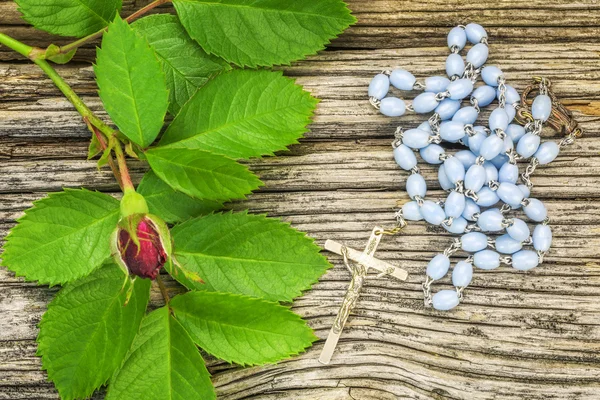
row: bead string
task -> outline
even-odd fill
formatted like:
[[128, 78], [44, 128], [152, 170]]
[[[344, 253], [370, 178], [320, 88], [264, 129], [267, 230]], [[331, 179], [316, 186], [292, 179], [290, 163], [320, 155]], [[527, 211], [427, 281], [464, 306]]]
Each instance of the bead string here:
[[[369, 102], [385, 116], [400, 117], [407, 111], [423, 114], [434, 113], [415, 129], [396, 128], [392, 144], [394, 157], [400, 168], [411, 172], [405, 186], [411, 199], [395, 215], [398, 222], [424, 220], [434, 225], [441, 225], [452, 234], [460, 234], [444, 252], [435, 256], [428, 264], [423, 289], [425, 304], [439, 310], [449, 310], [457, 306], [463, 298], [463, 291], [472, 281], [473, 267], [490, 270], [505, 264], [524, 272], [541, 264], [551, 245], [552, 235], [546, 208], [540, 200], [530, 197], [533, 184], [530, 178], [538, 166], [548, 164], [556, 158], [561, 147], [571, 144], [582, 131], [571, 132], [558, 144], [552, 141], [541, 143], [540, 136], [544, 124], [561, 106], [550, 91], [548, 79], [539, 79], [539, 92], [532, 103], [528, 121], [523, 126], [512, 122], [522, 105], [519, 93], [506, 82], [504, 73], [496, 66], [484, 66], [488, 56], [488, 37], [484, 28], [476, 23], [455, 27], [449, 32], [447, 40], [450, 53], [446, 61], [447, 77], [435, 76], [419, 81], [409, 72], [403, 69], [385, 71], [375, 76], [368, 87]], [[439, 165], [438, 179], [443, 190], [449, 192], [445, 201], [426, 200], [427, 185], [419, 170], [415, 153], [418, 149], [423, 160], [430, 164]], [[454, 290], [442, 290], [432, 295], [431, 285], [450, 271], [450, 257], [460, 250], [470, 254], [466, 259], [458, 262], [451, 271]], [[388, 95], [390, 84], [401, 91], [422, 91], [408, 106], [402, 99]], [[474, 125], [481, 111], [497, 99], [498, 105], [488, 118], [488, 126]], [[450, 155], [440, 146], [442, 142], [459, 143], [469, 148]], [[532, 234], [524, 219], [506, 215], [520, 208], [530, 220], [538, 223]], [[460, 54], [468, 41], [473, 44], [466, 56], [466, 64]], [[521, 175], [516, 160], [530, 161]], [[473, 87], [480, 76], [485, 85]], [[494, 239], [485, 234], [488, 232], [502, 235]], [[470, 105], [461, 105], [468, 96]], [[566, 121], [567, 116], [557, 115]], [[532, 246], [533, 250], [522, 248]]]

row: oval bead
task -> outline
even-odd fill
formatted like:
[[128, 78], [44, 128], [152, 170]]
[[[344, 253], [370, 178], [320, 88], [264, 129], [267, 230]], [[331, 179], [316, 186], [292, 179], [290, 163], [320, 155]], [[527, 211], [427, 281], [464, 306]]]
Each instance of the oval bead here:
[[[518, 93], [515, 88], [509, 85], [505, 85], [506, 87], [505, 98], [506, 104], [519, 104], [521, 99], [519, 94]], [[500, 95], [500, 91], [498, 88], [496, 95], [496, 96], [499, 100]]]
[[[487, 66], [482, 69], [481, 75], [483, 80], [487, 85], [495, 87], [499, 85], [498, 80], [503, 74], [499, 68], [495, 66]], [[494, 93], [495, 95], [495, 90]]]
[[437, 93], [446, 91], [447, 88], [451, 81], [447, 78], [442, 76], [433, 76], [425, 79], [425, 91], [430, 92]]
[[434, 280], [438, 280], [444, 277], [447, 273], [449, 269], [450, 265], [450, 260], [446, 255], [442, 254], [438, 254], [430, 261], [426, 269], [426, 273], [430, 278]]
[[438, 180], [443, 190], [449, 190], [454, 188], [455, 187], [454, 183], [450, 181], [450, 180], [446, 174], [444, 169], [444, 165], [441, 165], [438, 170]]
[[505, 107], [505, 112], [507, 113], [508, 117], [509, 123], [513, 121], [516, 115], [516, 110], [514, 106], [510, 104], [506, 104]]
[[468, 224], [467, 220], [461, 216], [462, 217], [454, 218], [451, 225], [442, 224], [442, 225], [448, 232], [456, 234], [460, 234], [464, 233], [466, 228]]
[[542, 251], [543, 252], [548, 251], [551, 245], [552, 239], [552, 235], [551, 228], [547, 225], [540, 224], [535, 227], [532, 237], [533, 243], [534, 248], [538, 251]]
[[[507, 136], [505, 136], [505, 137], [503, 140], [504, 144], [503, 149], [503, 153], [507, 153], [508, 152], [514, 148], [514, 145], [511, 139]], [[506, 157], [507, 162], [508, 160], [508, 156], [504, 155], [503, 156]]]
[[462, 50], [466, 45], [467, 37], [465, 31], [462, 27], [456, 27], [452, 28], [448, 34], [447, 39], [447, 43], [449, 48], [456, 46], [458, 50]]
[[472, 232], [464, 234], [461, 238], [461, 247], [464, 251], [469, 252], [477, 252], [487, 248], [488, 244], [486, 235], [480, 232]]
[[394, 148], [393, 152], [394, 158], [396, 162], [401, 168], [405, 170], [409, 170], [413, 168], [417, 165], [417, 160], [415, 155], [413, 151], [404, 144], [400, 144], [398, 147]]
[[485, 207], [489, 207], [495, 205], [499, 200], [499, 198], [494, 190], [493, 192], [489, 187], [485, 186], [477, 193], [478, 199], [476, 203], [480, 206]]
[[413, 87], [416, 81], [416, 79], [412, 73], [403, 69], [396, 69], [391, 72], [389, 80], [393, 86], [401, 90], [407, 90], [405, 91], [413, 90]]
[[461, 79], [457, 79], [453, 81], [448, 85], [447, 90], [450, 94], [450, 98], [454, 100], [461, 100], [468, 96], [473, 90], [473, 83], [470, 79], [462, 78]]
[[444, 162], [440, 158], [441, 155], [446, 153], [445, 152], [444, 148], [437, 144], [433, 143], [421, 149], [420, 150], [420, 154], [423, 160], [429, 164], [435, 165]]
[[371, 81], [368, 88], [368, 93], [369, 97], [374, 97], [380, 100], [384, 98], [387, 94], [389, 90], [390, 81], [387, 75], [383, 74], [377, 74]]
[[464, 124], [473, 124], [476, 120], [478, 116], [477, 110], [471, 106], [467, 106], [469, 107], [464, 107], [460, 109], [456, 112], [452, 118], [453, 121], [460, 122]]
[[536, 252], [529, 250], [522, 250], [512, 255], [512, 265], [514, 269], [525, 271], [529, 270], [536, 267], [539, 263], [539, 258]]
[[495, 247], [498, 252], [504, 254], [513, 254], [522, 249], [522, 243], [513, 239], [510, 235], [506, 234], [496, 237], [495, 243]]
[[500, 210], [496, 208], [492, 208], [481, 213], [477, 221], [477, 225], [485, 232], [495, 232], [500, 231], [504, 229], [502, 224], [504, 217]]
[[516, 184], [519, 177], [519, 169], [516, 164], [512, 164], [507, 162], [503, 164], [499, 171], [498, 175], [499, 175], [498, 182], [506, 182]]
[[545, 206], [540, 200], [533, 198], [529, 198], [528, 205], [523, 207], [526, 215], [531, 219], [537, 222], [542, 222], [547, 216], [547, 211]]
[[491, 270], [499, 267], [500, 263], [500, 256], [497, 252], [487, 249], [478, 252], [474, 254], [473, 258], [473, 262], [476, 267], [486, 270]]
[[537, 160], [539, 161], [540, 165], [544, 165], [549, 163], [553, 161], [558, 155], [560, 150], [559, 146], [553, 141], [547, 141], [540, 145], [538, 149], [534, 155]]
[[522, 220], [518, 218], [513, 218], [513, 222], [506, 230], [509, 235], [515, 240], [521, 242], [525, 241], [530, 236], [530, 232], [529, 228], [526, 223]]
[[480, 43], [473, 46], [468, 52], [466, 58], [467, 62], [472, 64], [476, 68], [481, 67], [487, 60], [489, 52], [488, 46], [484, 43]]
[[452, 274], [452, 282], [455, 287], [467, 287], [472, 280], [473, 275], [473, 271], [472, 264], [464, 261], [459, 261], [453, 269]]
[[444, 167], [445, 173], [449, 180], [453, 183], [464, 180], [465, 173], [465, 169], [462, 163], [455, 157], [450, 157], [444, 161]]
[[427, 191], [427, 187], [426, 182], [422, 175], [418, 174], [413, 174], [408, 177], [406, 184], [406, 189], [409, 197], [414, 199], [417, 196], [424, 198]]
[[439, 133], [442, 139], [446, 141], [454, 143], [456, 142], [465, 136], [464, 126], [461, 122], [453, 121], [447, 121], [447, 123], [441, 125]]
[[550, 96], [543, 94], [539, 94], [541, 95], [536, 96], [532, 104], [531, 109], [531, 113], [534, 119], [539, 120], [543, 122], [547, 121], [551, 114], [552, 108], [552, 102]]
[[422, 217], [420, 210], [420, 207], [416, 201], [412, 201], [405, 203], [402, 207], [402, 214], [405, 219], [412, 221], [419, 221], [423, 219], [423, 215]]
[[475, 23], [471, 23], [465, 26], [465, 33], [468, 40], [473, 44], [480, 43], [483, 38], [488, 36], [485, 30], [481, 25]]
[[405, 113], [406, 107], [404, 101], [396, 97], [387, 97], [382, 99], [380, 105], [380, 112], [385, 115], [391, 117], [397, 117], [401, 116]]
[[430, 133], [432, 133], [431, 127], [428, 121], [424, 121], [416, 128], [421, 130], [426, 131]]
[[457, 292], [454, 290], [450, 290], [446, 289], [438, 292], [433, 295], [432, 300], [432, 305], [434, 309], [441, 311], [447, 311], [452, 309], [458, 305], [460, 301]]
[[540, 144], [540, 136], [530, 133], [526, 133], [519, 141], [517, 145], [517, 153], [523, 157], [528, 158], [532, 156], [537, 150]]
[[464, 181], [464, 185], [467, 190], [471, 190], [477, 192], [482, 188], [485, 183], [486, 175], [485, 169], [483, 166], [475, 164], [473, 165], [467, 170]]
[[509, 205], [514, 208], [519, 206], [524, 197], [522, 192], [515, 184], [507, 182], [502, 182], [499, 186], [496, 193], [501, 200]]
[[477, 99], [479, 107], [484, 107], [492, 103], [496, 96], [496, 90], [492, 87], [485, 85], [479, 87], [474, 90], [471, 96]]
[[488, 183], [491, 181], [497, 181], [499, 176], [499, 173], [497, 168], [491, 162], [487, 161], [482, 164], [486, 171], [486, 183]]
[[425, 147], [429, 145], [429, 139], [430, 135], [429, 132], [424, 131], [419, 129], [411, 129], [404, 132], [402, 138], [402, 142], [407, 146], [414, 149], [420, 149]]
[[521, 137], [525, 135], [526, 132], [524, 127], [520, 125], [516, 124], [509, 124], [509, 125], [505, 131], [507, 135], [507, 137], [510, 137], [515, 144]]
[[[508, 160], [508, 156], [507, 156], [504, 154], [500, 153], [500, 154], [489, 161], [498, 169], [502, 167]], [[503, 150], [504, 148], [504, 140], [503, 142]]]
[[480, 208], [472, 199], [468, 198], [467, 197], [465, 205], [465, 208], [462, 215], [465, 219], [470, 221], [474, 221], [474, 219], [473, 215], [477, 213], [480, 213]]
[[464, 72], [465, 68], [465, 64], [463, 58], [458, 54], [451, 54], [447, 57], [445, 66], [448, 77], [458, 76], [462, 76]]
[[469, 150], [461, 150], [454, 154], [454, 157], [458, 159], [463, 165], [465, 169], [466, 170], [476, 163], [476, 155], [474, 154]]
[[446, 98], [440, 102], [438, 106], [434, 110], [439, 116], [442, 121], [451, 119], [460, 108], [461, 105], [459, 101]]
[[529, 198], [530, 194], [530, 190], [527, 186], [523, 184], [519, 184], [518, 186], [521, 191], [523, 192], [524, 196], [524, 198]]
[[413, 108], [415, 112], [420, 114], [432, 112], [438, 105], [440, 103], [435, 99], [436, 94], [429, 92], [424, 92], [415, 97], [413, 101]]
[[489, 122], [489, 127], [492, 132], [498, 129], [505, 131], [509, 125], [508, 116], [503, 108], [497, 108], [490, 113]]
[[465, 206], [465, 198], [464, 194], [452, 190], [449, 194], [444, 204], [444, 208], [446, 216], [450, 217], [457, 218], [461, 216], [464, 210]]
[[502, 150], [504, 146], [503, 140], [495, 134], [492, 134], [484, 140], [480, 148], [479, 152], [482, 157], [487, 160], [490, 160], [494, 158], [499, 155]]
[[431, 224], [436, 225], [440, 225], [446, 218], [444, 211], [440, 205], [434, 202], [426, 199], [421, 207], [421, 213], [424, 219]]
[[470, 137], [469, 136], [468, 145], [470, 149], [474, 154], [479, 155], [481, 146], [484, 141], [487, 137], [485, 133], [477, 131], [475, 135]]

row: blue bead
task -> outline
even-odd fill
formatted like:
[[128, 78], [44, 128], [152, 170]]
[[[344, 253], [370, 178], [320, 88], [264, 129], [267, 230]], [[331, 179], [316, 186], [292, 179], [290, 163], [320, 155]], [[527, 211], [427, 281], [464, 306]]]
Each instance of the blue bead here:
[[486, 171], [486, 183], [490, 182], [491, 181], [497, 181], [499, 176], [498, 170], [497, 169], [491, 162], [487, 161], [482, 164]]
[[446, 91], [447, 88], [451, 81], [447, 78], [442, 76], [433, 76], [425, 79], [425, 91], [430, 92], [437, 93]]
[[[508, 160], [508, 156], [505, 156], [507, 155], [500, 153], [502, 154], [500, 154], [489, 161], [498, 169], [501, 168]], [[503, 145], [503, 149], [504, 151], [504, 147]]]
[[438, 254], [430, 261], [427, 267], [426, 273], [430, 278], [434, 280], [438, 280], [444, 277], [447, 273], [449, 269], [450, 265], [450, 261], [448, 257], [443, 254]]
[[453, 269], [452, 274], [452, 282], [455, 287], [467, 287], [472, 280], [473, 275], [473, 271], [472, 264], [464, 261], [459, 261]]
[[515, 184], [507, 182], [501, 182], [497, 190], [497, 194], [500, 199], [514, 208], [519, 206], [524, 197], [522, 192]]
[[417, 165], [417, 160], [415, 155], [413, 151], [405, 145], [401, 144], [393, 150], [394, 158], [396, 162], [401, 168], [405, 170], [409, 170], [413, 168]]
[[447, 57], [445, 66], [448, 77], [457, 76], [461, 76], [464, 72], [465, 68], [465, 64], [463, 58], [458, 54], [451, 54]]
[[533, 243], [534, 248], [538, 251], [542, 251], [543, 252], [548, 251], [551, 245], [552, 239], [552, 235], [551, 228], [547, 225], [540, 224], [535, 227], [532, 237]]
[[474, 254], [473, 258], [473, 262], [476, 267], [486, 270], [491, 270], [497, 268], [500, 264], [500, 256], [497, 252], [490, 250], [485, 249]]
[[431, 127], [428, 121], [424, 121], [416, 128], [430, 133], [432, 133]]
[[461, 100], [468, 96], [473, 90], [473, 82], [469, 79], [461, 78], [463, 79], [457, 79], [448, 85], [447, 90], [450, 94], [450, 98], [454, 100]]
[[464, 183], [465, 189], [470, 190], [477, 192], [481, 189], [486, 182], [485, 181], [486, 176], [485, 169], [483, 166], [475, 164], [475, 165], [470, 166], [466, 173]]
[[416, 81], [416, 79], [413, 74], [403, 69], [396, 69], [392, 71], [389, 79], [392, 85], [400, 90], [404, 90], [408, 91], [413, 90], [413, 87]]
[[462, 215], [465, 219], [470, 221], [474, 221], [473, 214], [480, 213], [480, 208], [472, 199], [466, 198], [465, 208]]
[[438, 106], [439, 102], [435, 98], [436, 94], [429, 92], [424, 92], [417, 96], [413, 101], [413, 108], [415, 112], [421, 114], [428, 113], [434, 110]]
[[[514, 145], [510, 137], [506, 136], [505, 137], [503, 140], [504, 142], [503, 153], [507, 153], [508, 152], [514, 148]], [[504, 155], [502, 156], [506, 157], [506, 161], [508, 161], [508, 156]]]
[[446, 141], [454, 143], [456, 142], [465, 136], [464, 126], [461, 122], [451, 121], [447, 121], [446, 123], [441, 125], [439, 131], [441, 138]]
[[435, 111], [439, 116], [442, 121], [448, 120], [453, 117], [455, 113], [459, 110], [461, 105], [459, 101], [446, 98], [446, 99], [442, 100], [439, 104], [435, 109]]
[[500, 231], [504, 229], [502, 224], [504, 217], [500, 210], [496, 208], [492, 208], [482, 212], [477, 221], [477, 225], [485, 232], [496, 232]]
[[464, 233], [468, 223], [467, 220], [462, 217], [457, 217], [459, 218], [454, 218], [451, 225], [442, 224], [443, 227], [449, 232], [455, 234], [460, 234]]
[[452, 28], [448, 34], [447, 39], [447, 43], [449, 48], [456, 46], [458, 50], [462, 50], [466, 45], [467, 37], [465, 31], [462, 27], [456, 27]]
[[507, 162], [503, 164], [499, 171], [499, 182], [506, 182], [516, 184], [519, 177], [519, 170], [517, 164], [512, 164]]
[[540, 144], [540, 137], [532, 133], [526, 133], [519, 141], [517, 145], [517, 153], [523, 157], [528, 158], [532, 156], [537, 150]]
[[540, 145], [538, 149], [534, 155], [537, 160], [539, 161], [540, 165], [544, 165], [549, 163], [553, 161], [558, 155], [560, 150], [559, 146], [553, 141], [547, 141]]
[[443, 162], [440, 158], [441, 155], [446, 153], [445, 152], [444, 148], [437, 144], [433, 143], [421, 149], [420, 150], [420, 154], [423, 160], [429, 164], [440, 164]]
[[503, 140], [499, 138], [496, 134], [492, 134], [484, 140], [480, 148], [479, 152], [482, 157], [487, 160], [490, 160], [494, 158], [499, 155], [503, 148], [504, 144]]
[[441, 311], [447, 311], [452, 309], [458, 305], [460, 301], [457, 292], [453, 290], [442, 290], [434, 294], [432, 298], [432, 305], [434, 309]]
[[463, 164], [457, 158], [453, 157], [448, 157], [444, 162], [444, 168], [446, 176], [449, 178], [450, 182], [454, 183], [464, 180], [465, 173], [465, 169]]
[[427, 190], [427, 186], [424, 178], [419, 174], [413, 174], [408, 177], [406, 184], [406, 189], [409, 197], [413, 199], [417, 196], [424, 198], [426, 195]]
[[545, 206], [540, 200], [533, 198], [529, 198], [529, 204], [523, 207], [526, 215], [531, 219], [537, 222], [542, 222], [547, 216], [547, 211]]
[[453, 121], [460, 122], [464, 124], [473, 124], [476, 120], [478, 116], [478, 112], [474, 107], [468, 106], [469, 107], [464, 107], [460, 109], [456, 112], [452, 118]]
[[471, 96], [477, 99], [479, 107], [484, 107], [492, 103], [496, 96], [496, 90], [492, 87], [485, 85], [479, 87], [474, 90]]
[[425, 147], [429, 145], [429, 139], [430, 135], [429, 132], [424, 131], [419, 129], [410, 129], [403, 133], [402, 138], [402, 142], [407, 146], [414, 149], [420, 149]]
[[472, 166], [476, 161], [476, 155], [474, 154], [469, 150], [461, 150], [454, 154], [454, 157], [458, 159], [463, 165], [465, 169], [466, 170]]
[[387, 75], [383, 74], [377, 74], [371, 81], [368, 88], [368, 93], [369, 97], [374, 97], [380, 100], [386, 96], [389, 90], [390, 81]]
[[483, 80], [487, 85], [496, 87], [499, 83], [498, 84], [498, 79], [503, 75], [502, 71], [497, 67], [495, 66], [487, 66], [482, 69], [481, 75]]
[[489, 207], [495, 205], [499, 200], [497, 194], [488, 187], [484, 186], [479, 192], [477, 192], [478, 199], [476, 203], [480, 206], [485, 207]]
[[[520, 103], [521, 98], [515, 88], [509, 85], [506, 85], [506, 90], [505, 94], [506, 104], [511, 104]], [[500, 96], [500, 91], [498, 88], [496, 96], [497, 96], [498, 100]]]
[[469, 41], [473, 44], [480, 43], [483, 38], [488, 36], [485, 30], [481, 25], [473, 23], [469, 23], [471, 24], [466, 25], [465, 30], [466, 36]]
[[435, 225], [440, 225], [446, 218], [444, 211], [440, 205], [434, 202], [429, 200], [425, 200], [421, 207], [421, 213], [425, 220], [429, 223]]
[[508, 137], [509, 137], [513, 140], [512, 141], [516, 143], [521, 137], [525, 135], [526, 132], [524, 127], [520, 125], [516, 124], [509, 124], [509, 125], [505, 131]]
[[505, 107], [505, 112], [507, 113], [508, 117], [509, 123], [513, 121], [516, 115], [516, 110], [514, 106], [510, 104], [506, 104]]
[[438, 170], [438, 180], [443, 190], [449, 190], [454, 188], [455, 187], [454, 183], [450, 181], [450, 180], [446, 174], [444, 169], [444, 165], [440, 165], [439, 169]]
[[446, 216], [450, 217], [457, 218], [461, 216], [464, 210], [465, 206], [465, 198], [464, 194], [452, 190], [449, 194], [445, 202], [444, 208]]
[[525, 241], [529, 237], [530, 233], [529, 227], [527, 225], [524, 221], [518, 218], [513, 218], [513, 223], [506, 230], [509, 235], [515, 240], [521, 242]]
[[412, 201], [405, 203], [402, 207], [402, 214], [405, 219], [412, 221], [419, 221], [423, 219], [423, 215], [422, 217], [420, 210], [420, 207], [416, 201]]
[[518, 186], [521, 191], [523, 192], [524, 196], [524, 198], [529, 198], [530, 196], [530, 190], [527, 186], [523, 184], [519, 184]]
[[525, 271], [529, 270], [536, 267], [539, 263], [539, 258], [536, 252], [529, 250], [522, 250], [512, 255], [512, 265], [515, 269]]
[[405, 113], [406, 107], [404, 101], [396, 97], [387, 97], [382, 99], [380, 105], [380, 112], [385, 115], [391, 117], [397, 117], [401, 116]]
[[484, 141], [487, 137], [487, 136], [484, 132], [476, 131], [476, 135], [470, 137], [469, 136], [468, 145], [470, 149], [474, 154], [479, 155], [481, 146]]
[[489, 122], [489, 129], [493, 132], [497, 129], [504, 131], [507, 129], [509, 123], [508, 120], [508, 116], [503, 108], [497, 108], [490, 113]]
[[547, 95], [542, 94], [537, 96], [536, 96], [532, 104], [531, 109], [531, 114], [535, 120], [540, 120], [543, 122], [547, 121], [552, 111], [552, 103], [551, 98]]
[[522, 243], [513, 239], [510, 235], [506, 234], [496, 237], [495, 243], [495, 247], [498, 252], [504, 254], [513, 254], [522, 249]]
[[488, 244], [486, 235], [480, 232], [472, 232], [464, 234], [461, 238], [461, 247], [463, 251], [470, 252], [477, 252], [487, 248]]
[[488, 46], [483, 43], [479, 43], [472, 47], [468, 52], [466, 58], [467, 62], [472, 64], [476, 68], [481, 67], [487, 60], [489, 52]]

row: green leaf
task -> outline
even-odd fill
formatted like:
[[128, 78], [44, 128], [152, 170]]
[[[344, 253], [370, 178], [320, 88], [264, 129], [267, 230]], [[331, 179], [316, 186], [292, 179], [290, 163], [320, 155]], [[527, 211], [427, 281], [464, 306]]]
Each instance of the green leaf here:
[[309, 288], [328, 268], [329, 264], [313, 241], [302, 233], [292, 228], [286, 223], [260, 215], [252, 215], [245, 213], [219, 213], [187, 221], [173, 228], [172, 232], [177, 260], [187, 270], [197, 273], [205, 281], [204, 285], [192, 282], [179, 275], [174, 277], [190, 289], [221, 291], [250, 295], [276, 301], [290, 301], [304, 290]]
[[45, 52], [45, 58], [57, 64], [66, 64], [72, 59], [75, 54], [77, 50], [76, 48], [66, 53], [60, 53], [60, 47], [51, 43], [47, 48]]
[[247, 194], [261, 186], [262, 182], [244, 166], [230, 159], [220, 155], [204, 151], [179, 148], [169, 148], [157, 147], [144, 152], [153, 171], [173, 188], [186, 194], [201, 199], [223, 201], [243, 198]]
[[102, 48], [98, 49], [96, 64], [94, 68], [99, 89], [99, 94], [106, 109], [111, 118], [125, 136], [135, 143], [143, 147], [148, 147], [155, 139], [162, 128], [168, 105], [168, 92], [163, 71], [156, 55], [145, 39], [135, 33], [131, 27], [118, 16], [110, 25], [102, 40]]
[[105, 27], [113, 20], [115, 16], [121, 8], [122, 0], [57, 0], [51, 1], [29, 0], [15, 0], [24, 19], [36, 27], [47, 32], [59, 35], [81, 37], [91, 34]]
[[200, 89], [183, 108], [169, 127], [161, 139], [160, 146], [206, 150], [231, 157], [244, 159], [266, 155], [273, 155], [273, 152], [286, 149], [287, 145], [294, 144], [307, 131], [306, 127], [310, 122], [310, 118], [318, 101], [291, 80], [282, 76], [281, 72], [242, 70], [235, 70], [219, 76]]
[[206, 53], [187, 33], [175, 15], [161, 14], [146, 16], [132, 24], [133, 29], [146, 38], [155, 51], [161, 63], [166, 76], [166, 81], [169, 92], [169, 112], [175, 116], [183, 106], [196, 91], [210, 79], [222, 71], [230, 69], [229, 65], [224, 60]]
[[146, 279], [136, 279], [129, 303], [124, 307], [127, 291], [123, 286], [125, 275], [119, 267], [111, 263], [103, 266], [85, 278], [65, 286], [50, 304], [40, 323], [40, 332], [38, 336], [38, 355], [42, 356], [43, 369], [47, 370], [49, 379], [53, 381], [62, 399], [87, 398], [98, 388], [104, 385], [121, 364], [137, 333], [148, 302], [151, 281]]
[[111, 233], [115, 228], [119, 217], [119, 201], [107, 195], [82, 189], [78, 190], [65, 189], [65, 192], [51, 193], [45, 198], [35, 202], [33, 207], [26, 211], [7, 237], [3, 255], [3, 265], [20, 276], [24, 276], [28, 280], [37, 280], [41, 284], [54, 284], [70, 282], [88, 274], [110, 256], [109, 241]]
[[356, 21], [342, 0], [299, 1], [278, 0], [172, 0], [183, 25], [191, 36], [210, 54], [214, 54], [240, 66], [270, 66], [276, 64], [287, 64], [323, 49], [325, 45]]
[[152, 171], [148, 171], [145, 175], [137, 188], [137, 192], [143, 195], [146, 200], [151, 213], [160, 217], [168, 223], [174, 223], [184, 221], [191, 218], [206, 214], [219, 209], [223, 206], [222, 202], [210, 200], [200, 200], [189, 196], [183, 193], [176, 191], [163, 181]]
[[151, 399], [155, 400], [194, 399], [210, 400], [216, 398], [209, 375], [199, 351], [186, 331], [170, 314], [167, 306], [154, 311], [144, 318], [139, 332], [121, 369], [114, 376], [109, 387], [106, 400], [142, 400]]
[[311, 345], [317, 338], [303, 320], [287, 308], [275, 303], [244, 296], [214, 292], [189, 292], [175, 297], [170, 303], [176, 318], [188, 332], [197, 345], [218, 358], [243, 365], [258, 365], [275, 362], [298, 354]]

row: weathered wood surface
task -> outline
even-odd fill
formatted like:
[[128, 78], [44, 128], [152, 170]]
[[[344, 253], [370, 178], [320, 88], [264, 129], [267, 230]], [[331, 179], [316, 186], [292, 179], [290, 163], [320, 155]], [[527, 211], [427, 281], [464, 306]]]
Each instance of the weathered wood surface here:
[[[600, 251], [600, 181], [600, 2], [534, 1], [469, 2], [356, 0], [349, 3], [360, 21], [332, 43], [329, 50], [285, 70], [321, 100], [312, 129], [303, 142], [277, 157], [250, 163], [267, 185], [246, 202], [230, 205], [284, 218], [316, 238], [321, 245], [327, 237], [361, 249], [374, 224], [392, 225], [394, 206], [407, 200], [404, 190], [406, 175], [394, 165], [389, 146], [395, 125], [416, 126], [419, 118], [386, 119], [370, 108], [364, 94], [371, 75], [393, 66], [403, 66], [423, 76], [442, 72], [446, 54], [445, 37], [448, 27], [471, 20], [484, 24], [490, 33], [491, 63], [499, 65], [517, 88], [522, 89], [533, 74], [552, 78], [556, 92], [581, 121], [586, 137], [562, 152], [557, 161], [535, 172], [533, 194], [547, 202], [553, 225], [555, 242], [544, 266], [524, 274], [504, 267], [494, 271], [478, 271], [461, 307], [447, 314], [423, 308], [421, 285], [427, 260], [450, 243], [450, 235], [420, 223], [411, 224], [402, 235], [384, 239], [376, 256], [396, 263], [411, 273], [406, 284], [387, 279], [370, 280], [329, 367], [316, 362], [323, 343], [318, 341], [306, 354], [274, 366], [243, 369], [214, 360], [209, 361], [220, 399], [448, 399], [600, 399]], [[0, 236], [4, 236], [24, 209], [47, 192], [66, 187], [86, 187], [114, 193], [117, 189], [108, 171], [98, 172], [93, 162], [84, 161], [89, 134], [76, 113], [38, 69], [0, 47], [0, 171]], [[58, 398], [35, 356], [36, 325], [56, 290], [17, 280], [8, 272], [0, 269], [0, 399]], [[350, 277], [337, 256], [330, 256], [335, 266], [320, 282], [293, 304], [294, 310], [306, 318], [322, 340], [326, 337]], [[101, 109], [88, 62], [94, 57], [93, 45], [80, 50], [78, 62], [58, 69], [95, 110]], [[35, 44], [66, 43], [22, 24], [12, 2], [0, 1], [0, 29]], [[433, 168], [422, 168], [434, 196], [441, 196]], [[134, 165], [134, 177], [138, 180], [146, 167], [140, 163]], [[124, 12], [130, 12], [137, 5], [125, 1]], [[154, 307], [162, 304], [157, 291], [152, 298]], [[169, 290], [180, 290], [172, 281]], [[559, 138], [549, 130], [545, 136]]]

